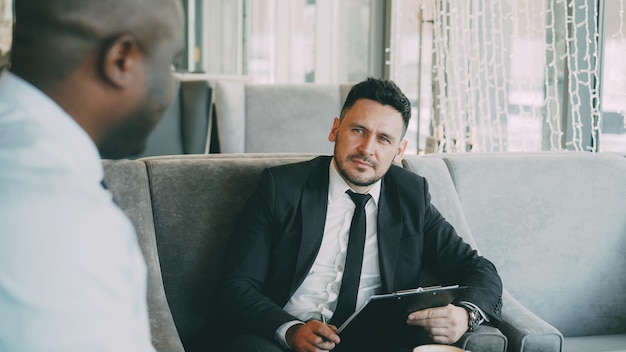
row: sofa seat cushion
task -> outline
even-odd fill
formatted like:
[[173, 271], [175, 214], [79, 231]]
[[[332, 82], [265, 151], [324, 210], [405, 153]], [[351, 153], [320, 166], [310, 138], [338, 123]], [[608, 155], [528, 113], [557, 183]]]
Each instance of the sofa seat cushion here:
[[563, 352], [587, 352], [591, 351], [598, 352], [626, 352], [626, 334], [615, 334], [611, 335], [600, 335], [592, 336], [570, 337], [566, 337], [564, 341]]

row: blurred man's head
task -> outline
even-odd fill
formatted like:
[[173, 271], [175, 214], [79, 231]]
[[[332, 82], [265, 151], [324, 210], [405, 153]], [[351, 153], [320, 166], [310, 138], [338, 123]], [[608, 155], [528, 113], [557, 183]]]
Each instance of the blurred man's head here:
[[15, 0], [16, 17], [12, 50], [12, 64], [11, 71], [40, 89], [54, 100], [78, 122], [94, 141], [104, 158], [119, 158], [140, 153], [144, 148], [147, 137], [173, 99], [175, 84], [171, 71], [173, 61], [183, 50], [183, 16], [180, 0]]

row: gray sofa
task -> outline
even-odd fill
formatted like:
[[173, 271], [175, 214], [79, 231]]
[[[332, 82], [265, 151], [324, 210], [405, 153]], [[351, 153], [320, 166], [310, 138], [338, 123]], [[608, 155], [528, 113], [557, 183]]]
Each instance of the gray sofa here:
[[[504, 323], [497, 329], [483, 325], [478, 332], [466, 335], [459, 345], [471, 351], [610, 351], [626, 351], [626, 188], [626, 159], [616, 155], [565, 152], [561, 153], [503, 154], [449, 154], [424, 157], [406, 155], [402, 166], [427, 178], [434, 203], [465, 240], [494, 262], [502, 277], [505, 289], [503, 312]], [[214, 297], [224, 251], [234, 219], [265, 167], [310, 159], [315, 155], [289, 154], [216, 154], [154, 157], [137, 160], [104, 161], [105, 180], [119, 205], [125, 210], [137, 228], [139, 238], [149, 269], [149, 288], [148, 299], [153, 340], [158, 351], [213, 351], [220, 338], [227, 336], [217, 316]]]

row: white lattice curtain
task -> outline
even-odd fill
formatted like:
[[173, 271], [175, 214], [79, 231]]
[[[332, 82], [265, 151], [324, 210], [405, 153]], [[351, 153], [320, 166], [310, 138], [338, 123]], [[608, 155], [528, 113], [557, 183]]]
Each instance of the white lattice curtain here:
[[624, 0], [610, 0], [620, 3], [620, 29], [615, 33], [603, 33], [603, 27], [599, 25], [604, 4], [599, 0], [431, 0], [433, 31], [433, 72], [434, 106], [432, 110], [432, 133], [438, 152], [463, 151], [513, 151], [536, 150], [596, 150], [602, 118], [600, 95], [604, 87], [618, 104], [612, 108], [620, 113], [626, 126], [624, 115], [626, 104], [626, 65], [618, 66], [601, 85], [600, 61], [605, 41], [607, 50], [626, 52], [623, 25]]

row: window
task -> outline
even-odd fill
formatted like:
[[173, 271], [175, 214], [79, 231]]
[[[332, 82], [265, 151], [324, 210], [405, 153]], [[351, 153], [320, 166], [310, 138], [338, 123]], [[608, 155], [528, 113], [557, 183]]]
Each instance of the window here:
[[329, 0], [247, 0], [245, 4], [244, 59], [244, 68], [242, 73], [255, 77], [262, 81], [281, 83], [338, 83], [359, 81], [367, 77], [369, 69], [371, 19], [370, 0], [333, 1]]
[[184, 0], [188, 21], [187, 41], [188, 45], [186, 60], [179, 65], [179, 70], [235, 75], [251, 75], [257, 82], [278, 83], [342, 83], [359, 81], [371, 74], [382, 76], [382, 64], [379, 68], [372, 66], [383, 61], [371, 56], [382, 51], [382, 38], [372, 37], [373, 26], [381, 26], [383, 13], [371, 11], [377, 6], [369, 0], [218, 0], [214, 1]]
[[190, 44], [186, 62], [178, 68], [211, 73], [252, 76], [256, 82], [277, 83], [339, 83], [360, 81], [369, 76], [391, 78], [402, 88], [414, 106], [412, 122], [407, 133], [409, 152], [440, 151], [537, 151], [541, 150], [626, 151], [626, 65], [620, 56], [626, 51], [624, 21], [624, 0], [341, 0], [184, 0], [189, 19], [188, 40]]
[[624, 0], [505, 0], [461, 1], [443, 0], [425, 1], [397, 0], [392, 2], [391, 77], [401, 83], [404, 90], [416, 100], [419, 129], [419, 150], [446, 152], [455, 151], [537, 151], [541, 150], [626, 151], [626, 124], [624, 116], [626, 101], [626, 65], [621, 57], [626, 48], [624, 41]]
[[433, 36], [432, 25], [432, 15], [428, 15], [429, 11], [424, 1], [400, 0], [392, 2], [390, 18], [391, 28], [389, 45], [386, 50], [388, 54], [389, 78], [395, 82], [408, 97], [412, 105], [412, 115], [406, 137], [409, 142], [406, 152], [415, 154], [420, 150], [424, 150], [427, 136], [431, 135], [430, 122], [433, 104], [432, 89], [432, 40]]

